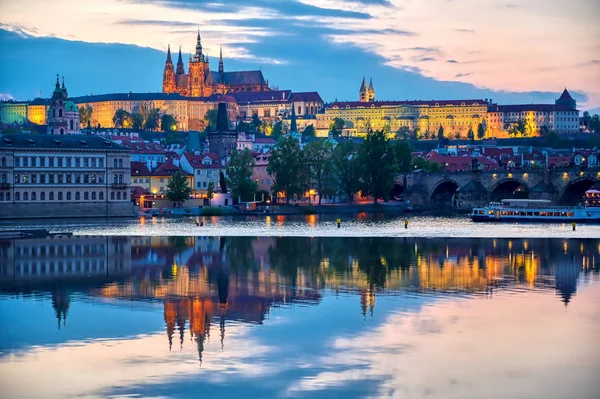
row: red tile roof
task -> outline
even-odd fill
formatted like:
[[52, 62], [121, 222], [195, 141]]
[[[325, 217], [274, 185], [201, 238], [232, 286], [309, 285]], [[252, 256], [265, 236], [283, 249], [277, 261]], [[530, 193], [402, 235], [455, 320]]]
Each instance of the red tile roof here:
[[141, 162], [131, 161], [130, 164], [130, 172], [132, 177], [137, 176], [149, 176], [152, 174], [151, 173], [148, 169], [145, 163]]
[[[202, 169], [220, 168], [224, 168], [219, 157], [214, 153], [204, 153], [197, 155], [191, 152], [187, 152], [183, 154], [193, 168]], [[203, 164], [203, 162], [207, 157], [211, 159], [212, 163], [210, 164]]]
[[292, 92], [290, 99], [291, 102], [318, 102], [323, 103], [323, 101], [318, 92]]

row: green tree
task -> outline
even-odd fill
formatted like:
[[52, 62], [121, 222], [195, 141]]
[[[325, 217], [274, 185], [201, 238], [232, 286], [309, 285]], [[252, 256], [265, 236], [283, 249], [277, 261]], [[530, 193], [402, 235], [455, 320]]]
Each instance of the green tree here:
[[461, 139], [461, 135], [459, 131], [455, 132], [454, 136], [455, 140], [459, 140]]
[[278, 140], [283, 136], [284, 132], [284, 123], [281, 121], [276, 121], [272, 126], [271, 134], [270, 135], [274, 140]]
[[93, 108], [88, 104], [84, 105], [86, 106], [80, 106], [79, 108], [80, 122], [80, 126], [86, 126], [90, 125], [93, 113]]
[[306, 126], [302, 133], [302, 135], [303, 139], [306, 139], [315, 137], [315, 129], [313, 125], [309, 125], [307, 126]]
[[526, 125], [525, 120], [521, 119], [516, 123], [511, 125], [508, 130], [508, 134], [515, 137], [519, 136], [523, 137], [526, 133]]
[[337, 118], [334, 118], [330, 126], [330, 132], [332, 133], [333, 137], [337, 137], [341, 135], [345, 124], [344, 120], [341, 118], [335, 117]]
[[333, 178], [333, 167], [332, 160], [333, 146], [331, 142], [327, 140], [314, 140], [307, 145], [304, 149], [305, 158], [310, 170], [310, 176], [316, 185], [316, 189], [319, 196], [318, 204], [320, 207], [323, 196], [331, 193], [333, 185], [332, 176]]
[[254, 171], [255, 159], [248, 148], [246, 148], [239, 153], [236, 149], [232, 152], [229, 163], [226, 169], [227, 179], [234, 201], [240, 199], [243, 201], [247, 201], [251, 200], [253, 195], [257, 189], [257, 183], [251, 179]]
[[279, 140], [278, 145], [272, 152], [267, 169], [268, 174], [273, 177], [274, 182], [273, 187], [274, 191], [283, 191], [286, 196], [286, 201], [289, 205], [290, 198], [294, 195], [302, 193], [303, 184], [302, 180], [304, 163], [303, 154], [300, 148], [298, 140], [292, 136], [288, 135]]
[[395, 138], [399, 140], [405, 140], [411, 137], [411, 133], [410, 129], [406, 126], [402, 126], [396, 131]]
[[238, 123], [237, 127], [239, 132], [242, 132], [249, 133], [251, 129], [251, 125], [241, 120]]
[[444, 137], [444, 129], [442, 125], [441, 124], [438, 130], [437, 136], [438, 140], [442, 140]]
[[485, 136], [486, 129], [485, 128], [484, 123], [480, 123], [478, 124], [477, 133], [477, 138], [480, 140], [482, 140]]
[[149, 130], [156, 130], [158, 127], [160, 116], [160, 110], [157, 108], [152, 108], [148, 113], [146, 117], [144, 127]]
[[470, 125], [467, 134], [467, 138], [472, 141], [475, 139], [475, 135], [473, 130], [471, 126]]
[[395, 155], [398, 167], [398, 173], [404, 173], [404, 174], [412, 172], [412, 150], [408, 141], [406, 140], [399, 140], [392, 144], [394, 152], [395, 150]]
[[218, 112], [216, 108], [208, 109], [203, 119], [205, 123], [207, 129], [216, 127], [217, 114]]
[[177, 122], [175, 118], [172, 115], [168, 114], [164, 114], [161, 118], [161, 129], [164, 131], [173, 131], [177, 130]]
[[335, 179], [336, 180], [340, 191], [346, 194], [348, 201], [352, 202], [354, 194], [359, 190], [360, 169], [359, 160], [357, 152], [357, 148], [352, 142], [344, 141], [336, 146], [332, 155], [332, 162]]
[[589, 130], [592, 132], [599, 133], [600, 131], [600, 117], [598, 114], [594, 114], [591, 118], [589, 122]]
[[436, 162], [432, 162], [428, 161], [422, 157], [418, 156], [420, 157], [416, 157], [413, 161], [413, 169], [418, 170], [422, 170], [429, 173], [434, 173], [441, 172], [443, 169], [442, 165]]
[[375, 205], [379, 197], [383, 198], [387, 202], [390, 192], [395, 184], [398, 168], [394, 149], [390, 144], [383, 131], [375, 131], [369, 130], [363, 144], [360, 148], [359, 153], [360, 164], [362, 169], [360, 184], [361, 191], [365, 194], [373, 196]]
[[176, 202], [179, 206], [188, 199], [192, 190], [189, 186], [185, 175], [178, 169], [172, 176], [167, 185], [167, 198], [171, 201]]
[[222, 171], [219, 171], [219, 184], [221, 192], [221, 193], [225, 194], [228, 193], [227, 183], [226, 180], [225, 176]]
[[132, 113], [132, 125], [133, 129], [137, 130], [141, 130], [143, 128], [144, 124], [144, 118], [142, 114], [138, 113], [134, 113], [133, 115]]
[[127, 119], [130, 118], [130, 114], [126, 111], [120, 108], [116, 110], [112, 120], [115, 128], [123, 128], [126, 124]]
[[258, 131], [260, 128], [262, 124], [262, 122], [258, 116], [257, 112], [256, 114], [255, 112], [252, 117], [252, 120], [251, 124], [253, 125], [254, 129], [254, 131]]
[[209, 205], [213, 204], [212, 203], [212, 200], [215, 194], [215, 189], [213, 180], [208, 183], [207, 190], [207, 197], [209, 201]]

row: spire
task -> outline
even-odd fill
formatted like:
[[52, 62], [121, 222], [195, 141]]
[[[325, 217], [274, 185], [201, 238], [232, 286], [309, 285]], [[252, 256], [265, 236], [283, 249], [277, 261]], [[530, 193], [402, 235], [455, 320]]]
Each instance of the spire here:
[[220, 50], [219, 67], [219, 73], [222, 74], [224, 73], [224, 68], [222, 52], [222, 46], [220, 46]]
[[62, 78], [62, 90], [65, 90], [65, 86], [64, 75]]
[[229, 129], [229, 119], [227, 113], [227, 106], [225, 102], [222, 102], [218, 104], [217, 118], [216, 123], [216, 131], [222, 132], [224, 131], [228, 131]]
[[170, 48], [170, 43], [168, 46], [168, 50], [166, 63], [172, 63]]
[[372, 78], [370, 78], [369, 91], [373, 91], [374, 90], [373, 85]]
[[56, 77], [56, 82], [55, 89], [58, 90], [60, 89], [59, 74], [57, 74]]
[[196, 52], [194, 57], [194, 61], [199, 61], [203, 58], [202, 55], [202, 47], [200, 33], [199, 29], [198, 28], [197, 41], [196, 48]]
[[185, 72], [183, 63], [182, 58], [181, 45], [179, 48], [179, 53], [178, 57], [177, 68], [176, 72], [178, 75], [186, 73]]
[[292, 110], [291, 119], [290, 132], [297, 132], [297, 119], [295, 111], [295, 106], [293, 102], [292, 105]]
[[366, 83], [364, 75], [363, 77], [362, 84], [360, 90], [361, 91], [366, 91], [367, 87], [366, 89]]

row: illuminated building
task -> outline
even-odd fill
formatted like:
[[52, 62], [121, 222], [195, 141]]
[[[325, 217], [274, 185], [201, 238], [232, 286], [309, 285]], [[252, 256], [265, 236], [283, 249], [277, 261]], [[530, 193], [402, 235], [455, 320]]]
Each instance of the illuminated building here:
[[165, 162], [158, 165], [155, 169], [149, 170], [146, 164], [139, 162], [131, 162], [131, 185], [141, 187], [148, 193], [155, 194], [166, 195], [169, 181], [174, 173], [179, 170], [184, 174], [190, 187], [193, 187], [193, 176], [173, 164], [173, 160], [170, 159]]
[[188, 61], [188, 73], [185, 73], [181, 50], [179, 52], [176, 68], [174, 67], [171, 57], [170, 47], [168, 48], [163, 77], [162, 93], [178, 93], [183, 96], [190, 97], [207, 97], [213, 94], [223, 94], [237, 92], [244, 92], [269, 91], [268, 83], [264, 78], [261, 71], [247, 71], [225, 72], [223, 58], [221, 49], [218, 71], [210, 71], [208, 55], [203, 53], [200, 32], [198, 32], [195, 53]]
[[28, 103], [25, 101], [16, 101], [13, 100], [0, 103], [0, 123], [5, 124], [21, 124], [25, 123], [29, 120], [28, 115]]
[[68, 99], [68, 93], [64, 82], [64, 78], [63, 76], [62, 87], [60, 85], [58, 75], [57, 76], [56, 84], [50, 103], [47, 116], [47, 133], [50, 134], [60, 135], [69, 134], [76, 134], [80, 132], [80, 120], [79, 109], [73, 102]]
[[212, 181], [216, 192], [219, 188], [220, 172], [225, 173], [226, 168], [216, 154], [212, 153], [186, 152], [180, 159], [180, 163], [182, 170], [193, 175], [193, 183], [192, 187], [195, 192], [206, 194], [209, 183]]

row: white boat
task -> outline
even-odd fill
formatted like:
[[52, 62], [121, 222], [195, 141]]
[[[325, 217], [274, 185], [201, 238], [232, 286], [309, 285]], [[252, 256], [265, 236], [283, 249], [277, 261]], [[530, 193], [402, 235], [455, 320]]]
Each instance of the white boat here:
[[513, 222], [517, 221], [528, 222], [577, 222], [600, 223], [600, 191], [596, 190], [588, 190], [581, 204], [577, 206], [558, 206], [552, 205], [551, 201], [547, 200], [511, 199], [504, 199], [499, 202], [493, 202], [484, 207], [477, 207], [473, 209], [470, 216], [473, 221], [482, 221]]

